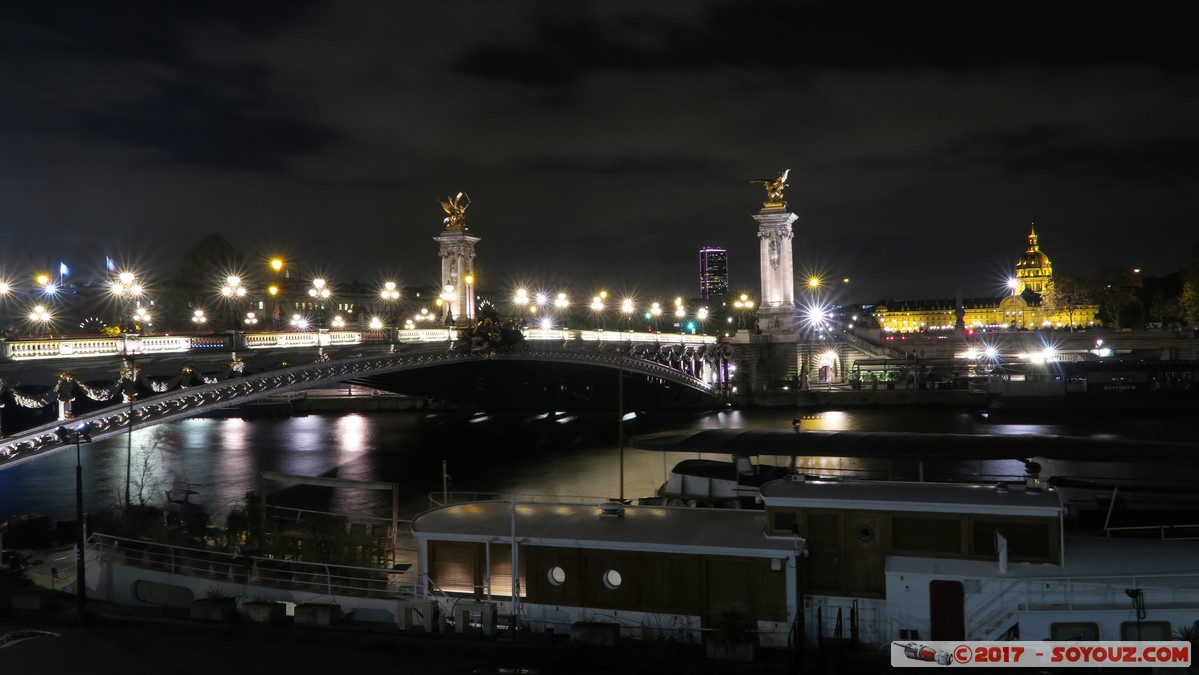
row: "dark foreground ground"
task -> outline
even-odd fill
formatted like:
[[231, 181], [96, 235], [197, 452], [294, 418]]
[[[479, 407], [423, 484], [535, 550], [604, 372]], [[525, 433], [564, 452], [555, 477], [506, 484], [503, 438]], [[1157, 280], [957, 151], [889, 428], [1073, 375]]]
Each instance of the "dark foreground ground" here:
[[[73, 598], [62, 598], [57, 610], [37, 613], [11, 612], [0, 614], [0, 672], [5, 675], [97, 673], [127, 675], [230, 675], [244, 673], [292, 675], [327, 675], [331, 673], [523, 673], [585, 675], [691, 673], [699, 674], [790, 673], [786, 653], [764, 652], [756, 663], [725, 662], [704, 658], [702, 646], [630, 641], [609, 649], [572, 643], [560, 636], [517, 634], [517, 639], [474, 636], [405, 634], [390, 626], [351, 624], [337, 627], [273, 626], [246, 623], [210, 624], [190, 621], [183, 612], [89, 603], [89, 624], [79, 627]], [[801, 672], [877, 672], [891, 669], [885, 663], [843, 659], [838, 669], [828, 660], [810, 658]], [[18, 639], [43, 630], [48, 635]]]

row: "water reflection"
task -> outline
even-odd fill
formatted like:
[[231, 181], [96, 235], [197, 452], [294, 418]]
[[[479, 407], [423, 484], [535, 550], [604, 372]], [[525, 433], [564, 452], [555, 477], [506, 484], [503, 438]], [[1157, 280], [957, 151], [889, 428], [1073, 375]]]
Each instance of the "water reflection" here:
[[[252, 490], [257, 490], [262, 471], [397, 483], [401, 489], [401, 513], [410, 514], [428, 507], [428, 494], [442, 491], [442, 460], [448, 464], [449, 490], [482, 492], [614, 497], [622, 492], [615, 412], [609, 415], [525, 415], [386, 413], [251, 420], [195, 418], [134, 433], [135, 491], [153, 503], [161, 503], [164, 491], [177, 481], [197, 484], [205, 506], [218, 522]], [[1043, 423], [1002, 422], [955, 410], [869, 410], [804, 413], [799, 421], [803, 430], [915, 431], [919, 432], [1064, 435], [1186, 441], [1190, 432], [1183, 420], [1124, 420], [1114, 417], [1069, 419]], [[0, 472], [0, 517], [40, 511], [55, 520], [73, 518], [74, 453], [63, 452]], [[953, 477], [991, 481], [1021, 476], [1024, 464], [1017, 460], [939, 463], [866, 460], [847, 458], [801, 458], [799, 463], [816, 473], [904, 479]], [[786, 431], [793, 428], [795, 409], [706, 412], [702, 413], [640, 414], [626, 424], [626, 437], [665, 430], [737, 429]], [[85, 509], [94, 512], [116, 507], [124, 484], [126, 437], [84, 445]], [[392, 496], [381, 491], [300, 487], [272, 484], [270, 502], [361, 515], [389, 515]], [[676, 462], [699, 455], [648, 452], [625, 447], [623, 485], [626, 498], [653, 494]], [[1046, 470], [1103, 481], [1116, 474], [1128, 481], [1188, 481], [1187, 474], [1169, 468], [1054, 461]], [[763, 461], [781, 465], [787, 460], [771, 457]]]

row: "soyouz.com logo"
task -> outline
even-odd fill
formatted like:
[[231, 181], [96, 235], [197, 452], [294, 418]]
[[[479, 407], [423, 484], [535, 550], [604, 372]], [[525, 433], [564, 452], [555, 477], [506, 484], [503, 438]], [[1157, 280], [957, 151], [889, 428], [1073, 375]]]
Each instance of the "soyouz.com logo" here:
[[1060, 667], [1188, 667], [1191, 662], [1191, 643], [1186, 641], [1150, 642], [1141, 641], [1071, 642], [994, 642], [900, 641], [891, 643], [891, 665], [895, 667], [924, 667], [928, 666], [1015, 667], [1039, 666]]

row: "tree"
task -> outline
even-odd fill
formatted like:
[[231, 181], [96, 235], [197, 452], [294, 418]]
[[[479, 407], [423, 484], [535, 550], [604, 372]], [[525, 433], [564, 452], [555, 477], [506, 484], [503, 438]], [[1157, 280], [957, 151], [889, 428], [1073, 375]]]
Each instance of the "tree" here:
[[1199, 320], [1199, 286], [1189, 280], [1184, 282], [1180, 302], [1182, 313], [1186, 321], [1191, 322]]
[[1059, 274], [1054, 277], [1053, 282], [1042, 296], [1042, 308], [1047, 315], [1066, 314], [1068, 326], [1072, 329], [1076, 323], [1076, 319], [1081, 320], [1088, 317], [1076, 316], [1081, 307], [1095, 303], [1085, 284], [1081, 279], [1069, 275]]
[[241, 277], [241, 283], [252, 296], [258, 285], [246, 277], [250, 270], [245, 256], [219, 234], [206, 235], [184, 252], [176, 274], [166, 284], [163, 294], [155, 294], [159, 299], [154, 318], [155, 325], [164, 328], [178, 327], [187, 322], [194, 308], [204, 308], [208, 310], [209, 325], [218, 330], [235, 325], [248, 303], [234, 304], [219, 297], [219, 288], [227, 276], [234, 275]]
[[1113, 328], [1119, 329], [1121, 325], [1121, 314], [1138, 303], [1140, 298], [1141, 286], [1140, 281], [1131, 270], [1124, 268], [1109, 267], [1098, 271], [1092, 279], [1091, 288], [1102, 314], [1110, 321]]

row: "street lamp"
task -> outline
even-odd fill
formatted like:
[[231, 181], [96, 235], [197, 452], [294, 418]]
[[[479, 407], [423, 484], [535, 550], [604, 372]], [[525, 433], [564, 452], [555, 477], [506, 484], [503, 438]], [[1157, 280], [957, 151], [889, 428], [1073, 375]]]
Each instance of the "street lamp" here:
[[[119, 300], [118, 309], [122, 317], [129, 311], [133, 303], [142, 295], [143, 289], [134, 272], [126, 270], [119, 273], [115, 281], [110, 284], [110, 293]], [[120, 323], [124, 324], [124, 317]]]
[[380, 297], [387, 308], [386, 317], [388, 324], [395, 324], [394, 309], [395, 303], [399, 300], [401, 294], [396, 282], [392, 281], [386, 281], [380, 292]]
[[55, 433], [61, 443], [66, 444], [72, 442], [76, 443], [77, 459], [75, 475], [76, 483], [75, 487], [77, 544], [76, 559], [76, 581], [77, 609], [80, 623], [84, 623], [86, 619], [86, 600], [85, 525], [83, 515], [83, 484], [80, 443], [91, 443], [89, 426], [85, 424], [75, 429], [69, 429], [64, 426], [59, 426]]
[[247, 294], [247, 290], [243, 284], [241, 278], [236, 275], [230, 275], [225, 278], [224, 284], [220, 288], [220, 293], [231, 306], [226, 310], [229, 312], [229, 321], [232, 328], [236, 329], [237, 317], [240, 312], [238, 301], [243, 300]]
[[149, 326], [151, 322], [151, 314], [143, 307], [137, 307], [132, 316], [134, 322], [134, 326], [137, 327], [140, 332], [145, 333], [149, 332]]
[[739, 298], [733, 303], [738, 315], [738, 329], [746, 328], [746, 315], [752, 311], [754, 307], [754, 302], [748, 298], [747, 294], [741, 294]]
[[259, 320], [255, 312], [247, 312], [243, 322], [246, 326], [253, 326], [257, 324]]
[[190, 320], [198, 327], [202, 326], [207, 323], [207, 318], [205, 313], [203, 309], [195, 309]]
[[52, 316], [45, 306], [39, 305], [34, 306], [29, 315], [30, 321], [39, 325], [38, 331], [41, 335], [47, 333], [49, 324], [52, 319]]
[[313, 309], [319, 309], [318, 320], [318, 325], [323, 325], [324, 321], [324, 312], [325, 308], [324, 301], [331, 297], [331, 290], [323, 278], [315, 278], [312, 283], [312, 287], [308, 290], [308, 294], [313, 300]]
[[455, 291], [455, 287], [451, 284], [445, 284], [439, 299], [442, 303], [443, 311], [443, 318], [446, 325], [453, 325], [453, 304], [457, 297]]
[[631, 332], [632, 331], [631, 324], [631, 317], [634, 310], [634, 301], [629, 298], [624, 298], [621, 303], [621, 310], [626, 318], [626, 329]]
[[339, 330], [345, 327], [345, 321], [341, 315], [337, 315], [332, 319], [331, 324], [332, 328]]
[[590, 305], [590, 309], [597, 314], [601, 325], [602, 330], [604, 326], [604, 318], [603, 314], [605, 306], [604, 305], [603, 298], [599, 295], [593, 297], [593, 299]]

